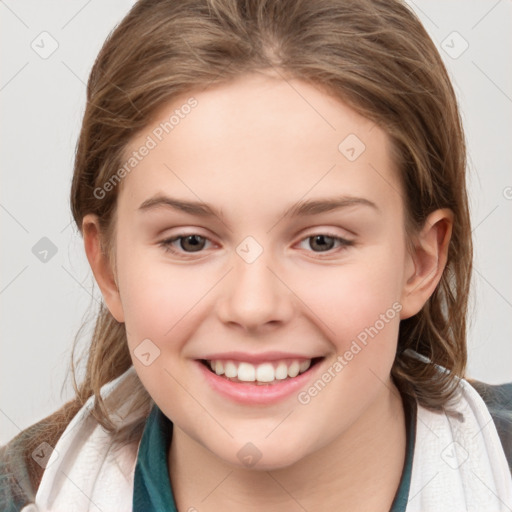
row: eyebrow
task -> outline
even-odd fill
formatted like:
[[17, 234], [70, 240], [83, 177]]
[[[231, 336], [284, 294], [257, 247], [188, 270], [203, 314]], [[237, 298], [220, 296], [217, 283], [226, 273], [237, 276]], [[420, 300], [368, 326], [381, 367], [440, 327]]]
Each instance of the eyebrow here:
[[[340, 209], [358, 205], [370, 207], [378, 212], [379, 208], [375, 203], [365, 198], [352, 196], [342, 196], [313, 200], [301, 201], [288, 207], [281, 215], [281, 218], [292, 217], [302, 217], [320, 214]], [[162, 208], [168, 208], [184, 212], [193, 215], [203, 217], [217, 217], [224, 220], [222, 212], [214, 207], [204, 202], [183, 200], [159, 194], [146, 200], [139, 206], [138, 210], [144, 212]]]

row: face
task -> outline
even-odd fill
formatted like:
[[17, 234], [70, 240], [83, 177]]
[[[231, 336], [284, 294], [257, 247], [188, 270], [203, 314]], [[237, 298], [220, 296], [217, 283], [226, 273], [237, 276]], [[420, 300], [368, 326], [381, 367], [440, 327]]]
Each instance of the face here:
[[[118, 196], [116, 246], [119, 295], [118, 320], [125, 322], [133, 364], [143, 384], [177, 431], [209, 453], [237, 467], [247, 463], [247, 455], [259, 458], [259, 468], [283, 468], [334, 443], [366, 418], [392, 386], [389, 375], [395, 355], [404, 288], [410, 270], [406, 248], [400, 183], [391, 158], [388, 137], [380, 128], [325, 92], [298, 80], [285, 81], [272, 75], [250, 74], [231, 82], [181, 97], [160, 111], [153, 122], [132, 141], [126, 153], [127, 159], [136, 150], [141, 158], [123, 179]], [[215, 375], [201, 360], [219, 360], [224, 371], [238, 369], [237, 378]], [[255, 371], [261, 381], [274, 377], [271, 383], [232, 382], [251, 378]], [[306, 368], [310, 359], [313, 364], [297, 377], [281, 378], [288, 373]], [[172, 130], [165, 124], [177, 109]], [[183, 107], [192, 95], [196, 100], [190, 108]]]

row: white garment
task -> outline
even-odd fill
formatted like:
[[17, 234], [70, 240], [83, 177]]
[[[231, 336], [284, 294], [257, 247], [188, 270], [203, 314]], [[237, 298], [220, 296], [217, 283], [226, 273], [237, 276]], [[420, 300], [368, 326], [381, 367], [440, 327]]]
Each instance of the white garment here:
[[449, 416], [443, 413], [435, 413], [419, 406], [416, 425], [416, 439], [407, 512], [439, 512], [443, 511], [494, 512], [512, 511], [512, 479], [506, 458], [494, 423], [484, 402], [476, 390], [466, 380], [460, 380], [460, 398], [456, 401], [455, 414]]
[[[58, 441], [48, 461], [35, 497], [35, 503], [24, 507], [21, 512], [130, 512], [132, 508], [134, 474], [140, 440], [125, 446], [114, 454], [112, 448], [112, 438], [90, 414], [95, 396], [91, 396], [68, 425]], [[125, 373], [101, 388], [101, 395], [110, 408], [113, 404], [117, 404], [118, 415], [112, 420], [118, 425], [122, 425], [136, 418], [133, 414], [123, 419], [123, 412], [129, 409], [131, 396], [128, 390], [132, 381], [137, 378], [133, 365]]]
[[[464, 380], [460, 380], [461, 395], [455, 406], [456, 414], [448, 416], [444, 413], [434, 413], [418, 405], [416, 439], [407, 512], [501, 512], [512, 510], [512, 479], [499, 437], [487, 407], [478, 393]], [[91, 397], [69, 424], [60, 438], [49, 460], [36, 495], [35, 503], [22, 508], [22, 512], [127, 512], [132, 510], [134, 472], [140, 439], [114, 454], [110, 437], [89, 413], [95, 397]], [[128, 410], [130, 397], [126, 390], [136, 376], [133, 366], [122, 375], [101, 389], [102, 396], [110, 404], [120, 404], [117, 420], [120, 425], [137, 418], [137, 413], [123, 419], [123, 411]]]

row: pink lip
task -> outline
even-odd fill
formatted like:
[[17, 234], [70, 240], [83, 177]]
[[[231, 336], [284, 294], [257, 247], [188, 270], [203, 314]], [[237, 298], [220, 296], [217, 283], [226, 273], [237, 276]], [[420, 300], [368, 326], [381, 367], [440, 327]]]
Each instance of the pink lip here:
[[211, 354], [203, 357], [200, 359], [209, 360], [230, 360], [242, 362], [248, 362], [254, 364], [272, 361], [290, 359], [301, 361], [312, 359], [316, 357], [323, 357], [318, 355], [314, 356], [306, 356], [308, 355], [290, 353], [274, 351], [257, 354], [253, 354], [234, 351], [229, 352]]
[[294, 378], [280, 381], [278, 380], [270, 384], [240, 383], [231, 381], [212, 372], [199, 360], [194, 360], [210, 388], [224, 396], [238, 403], [249, 405], [253, 405], [257, 404], [268, 405], [275, 403], [288, 397], [298, 392], [309, 380], [314, 378], [322, 364], [319, 362], [303, 373]]

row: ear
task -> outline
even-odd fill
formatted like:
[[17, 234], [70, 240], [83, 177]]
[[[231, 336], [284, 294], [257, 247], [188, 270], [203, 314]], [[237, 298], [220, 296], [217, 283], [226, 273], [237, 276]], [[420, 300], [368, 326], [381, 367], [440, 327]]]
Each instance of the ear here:
[[106, 304], [110, 312], [118, 322], [124, 322], [124, 315], [118, 287], [115, 275], [115, 270], [111, 266], [107, 256], [103, 251], [101, 245], [101, 231], [97, 215], [91, 214], [87, 214], [84, 218], [82, 224], [82, 230], [85, 250], [88, 260], [96, 281], [100, 289]]
[[406, 319], [418, 313], [434, 291], [441, 278], [447, 262], [449, 244], [452, 232], [453, 220], [453, 212], [449, 209], [437, 209], [427, 217], [422, 231], [415, 238], [413, 251], [408, 253], [406, 260], [404, 282], [401, 301], [402, 306], [401, 319]]

